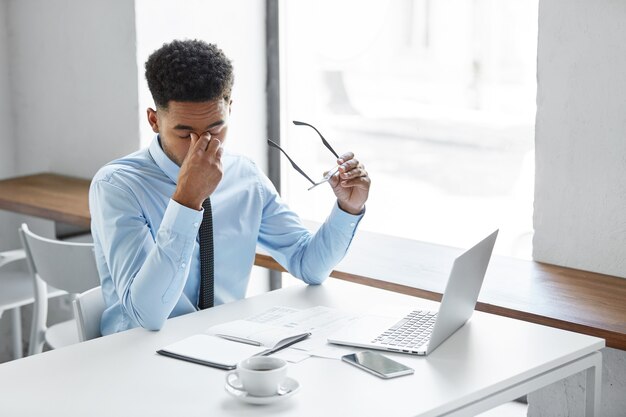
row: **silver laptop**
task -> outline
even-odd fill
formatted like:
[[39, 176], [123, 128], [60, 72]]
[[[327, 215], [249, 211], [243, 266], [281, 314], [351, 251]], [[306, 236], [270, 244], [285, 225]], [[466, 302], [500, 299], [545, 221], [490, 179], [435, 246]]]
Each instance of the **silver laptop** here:
[[418, 355], [426, 355], [430, 353], [457, 330], [464, 325], [472, 315], [498, 233], [497, 229], [491, 234], [473, 247], [457, 257], [454, 261], [438, 312], [422, 311], [414, 311], [401, 319], [377, 316], [364, 316], [329, 336], [328, 342], [336, 344], [353, 346]]

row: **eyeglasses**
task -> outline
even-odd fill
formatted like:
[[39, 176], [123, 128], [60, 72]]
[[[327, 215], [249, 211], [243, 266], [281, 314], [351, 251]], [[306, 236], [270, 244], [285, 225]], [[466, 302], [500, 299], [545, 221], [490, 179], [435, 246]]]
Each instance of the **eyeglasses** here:
[[[267, 141], [270, 146], [275, 148], [282, 152], [289, 161], [294, 169], [307, 179], [312, 185], [308, 190], [310, 190], [325, 182], [329, 181], [330, 178], [338, 172], [340, 166], [337, 166], [327, 172], [326, 174], [320, 181], [316, 182], [311, 179], [291, 158], [279, 145], [272, 140], [268, 139]], [[303, 122], [297, 121], [293, 121], [294, 124], [300, 126], [308, 126], [315, 130], [320, 137], [325, 147], [330, 150], [335, 157], [339, 160], [339, 157], [337, 153], [318, 130], [313, 125]]]

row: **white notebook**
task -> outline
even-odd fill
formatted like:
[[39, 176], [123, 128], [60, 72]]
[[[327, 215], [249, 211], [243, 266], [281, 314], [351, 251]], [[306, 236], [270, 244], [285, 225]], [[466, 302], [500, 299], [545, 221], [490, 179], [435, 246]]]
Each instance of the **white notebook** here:
[[160, 349], [156, 352], [162, 355], [222, 369], [234, 369], [237, 363], [252, 356], [270, 354], [307, 338], [311, 333], [285, 326], [250, 320], [237, 320], [217, 325], [210, 328], [204, 333], [194, 335]]
[[215, 367], [222, 369], [234, 369], [239, 362], [252, 356], [260, 354], [268, 349], [263, 346], [256, 346], [249, 344], [235, 342], [219, 337], [207, 334], [197, 334], [167, 346], [158, 351], [160, 354], [192, 362]]

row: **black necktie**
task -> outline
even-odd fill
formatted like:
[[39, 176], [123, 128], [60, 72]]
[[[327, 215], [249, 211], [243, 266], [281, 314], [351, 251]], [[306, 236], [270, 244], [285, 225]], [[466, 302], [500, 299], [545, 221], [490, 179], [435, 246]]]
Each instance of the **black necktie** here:
[[213, 307], [214, 301], [214, 257], [213, 236], [212, 213], [210, 200], [208, 197], [203, 203], [204, 212], [202, 222], [199, 229], [200, 251], [200, 262], [201, 276], [199, 300], [199, 308], [202, 309]]

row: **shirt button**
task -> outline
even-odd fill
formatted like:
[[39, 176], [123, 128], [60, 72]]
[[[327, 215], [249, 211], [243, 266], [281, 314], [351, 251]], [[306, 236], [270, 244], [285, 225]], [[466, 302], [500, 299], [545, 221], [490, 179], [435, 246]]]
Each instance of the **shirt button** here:
[[193, 223], [194, 228], [195, 227], [198, 227], [200, 225], [198, 224], [200, 223], [197, 222]]
[[185, 268], [186, 267], [186, 263], [181, 263], [181, 268]]
[[351, 228], [352, 227], [355, 227], [356, 224], [354, 223], [350, 223]]

